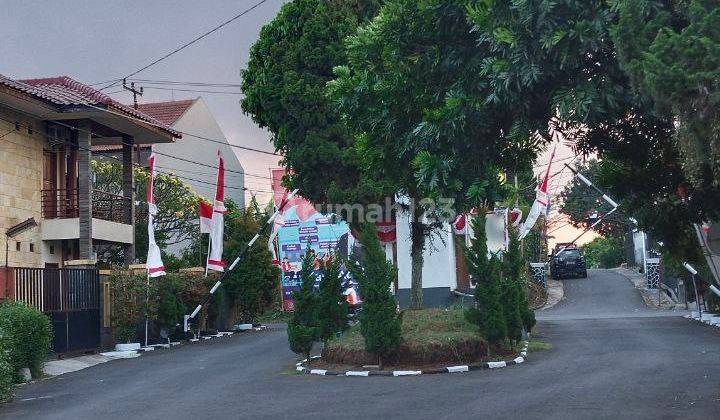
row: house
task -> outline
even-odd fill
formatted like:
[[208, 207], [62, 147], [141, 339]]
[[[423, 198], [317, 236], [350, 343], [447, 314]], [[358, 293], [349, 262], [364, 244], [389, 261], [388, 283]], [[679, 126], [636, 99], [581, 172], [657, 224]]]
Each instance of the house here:
[[[106, 243], [122, 244], [126, 263], [135, 260], [133, 220], [134, 216], [134, 180], [132, 168], [138, 161], [132, 147], [172, 143], [181, 136], [177, 131], [150, 115], [117, 102], [103, 93], [65, 76], [39, 79], [15, 80], [0, 75], [0, 229], [4, 231], [31, 217], [38, 225], [11, 238], [7, 237], [8, 253], [0, 253], [2, 264], [18, 267], [63, 267], [71, 260], [95, 260], [95, 245]], [[91, 149], [98, 146], [117, 147], [123, 170], [123, 190], [120, 196], [93, 189], [90, 169]]]
[[[156, 165], [159, 170], [174, 173], [200, 195], [211, 200], [215, 193], [217, 158], [217, 151], [220, 150], [225, 160], [226, 198], [232, 199], [241, 209], [245, 205], [244, 184], [244, 173], [243, 168], [219, 125], [202, 98], [198, 97], [194, 99], [138, 104], [138, 111], [156, 119], [172, 129], [182, 133], [184, 138], [176, 142], [139, 145], [138, 161], [144, 163], [151, 152], [156, 152]], [[101, 146], [94, 148], [95, 154], [116, 156], [120, 151], [117, 146]]]

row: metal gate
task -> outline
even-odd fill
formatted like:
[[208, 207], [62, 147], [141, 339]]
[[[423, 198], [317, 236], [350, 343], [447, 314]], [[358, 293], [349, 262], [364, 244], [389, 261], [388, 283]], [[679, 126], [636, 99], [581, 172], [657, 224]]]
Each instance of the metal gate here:
[[101, 314], [99, 273], [97, 269], [36, 268], [14, 268], [15, 299], [48, 314], [52, 322], [54, 332], [53, 341], [53, 350], [57, 353], [98, 348], [100, 344]]

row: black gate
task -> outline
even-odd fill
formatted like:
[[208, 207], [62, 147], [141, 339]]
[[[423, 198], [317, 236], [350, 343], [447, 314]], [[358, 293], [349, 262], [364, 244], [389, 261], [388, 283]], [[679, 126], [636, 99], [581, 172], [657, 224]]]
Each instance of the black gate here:
[[15, 298], [47, 314], [51, 319], [54, 331], [53, 350], [57, 353], [98, 348], [100, 344], [101, 316], [100, 296], [101, 292], [98, 269], [37, 268], [14, 268]]

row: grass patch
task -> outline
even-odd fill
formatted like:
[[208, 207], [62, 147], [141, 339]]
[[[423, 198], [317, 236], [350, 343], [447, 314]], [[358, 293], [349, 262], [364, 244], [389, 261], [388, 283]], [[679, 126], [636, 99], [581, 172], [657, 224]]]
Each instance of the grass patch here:
[[[430, 309], [426, 310], [403, 311], [402, 333], [405, 344], [439, 344], [466, 339], [477, 339], [478, 335], [476, 327], [465, 319], [463, 309]], [[363, 348], [364, 342], [358, 324], [345, 332], [341, 337], [330, 342], [329, 347], [342, 347], [356, 349]]]
[[531, 340], [528, 344], [528, 351], [530, 352], [534, 352], [539, 351], [548, 350], [552, 349], [552, 345], [549, 343], [535, 340]]
[[265, 313], [257, 318], [256, 322], [261, 324], [282, 323], [288, 323], [292, 316], [292, 312], [285, 312], [274, 310], [273, 311], [269, 311]]
[[[476, 326], [466, 321], [463, 309], [428, 309], [415, 311], [404, 311], [402, 324], [403, 340], [401, 347], [384, 361], [386, 365], [396, 367], [428, 367], [446, 364], [463, 364], [484, 361], [487, 357], [487, 345], [477, 332]], [[340, 337], [330, 342], [323, 350], [322, 359], [312, 363], [330, 368], [342, 366], [358, 366], [378, 363], [376, 359], [364, 351], [364, 339], [360, 333], [360, 326], [356, 325], [348, 330]], [[492, 351], [492, 360], [496, 360], [510, 354], [516, 354], [513, 350], [499, 348]]]

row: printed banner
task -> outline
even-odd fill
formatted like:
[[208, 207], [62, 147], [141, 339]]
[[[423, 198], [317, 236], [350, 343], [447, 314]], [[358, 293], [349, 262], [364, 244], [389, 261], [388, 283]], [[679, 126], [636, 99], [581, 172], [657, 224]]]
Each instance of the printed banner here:
[[[282, 276], [283, 310], [291, 312], [294, 308], [291, 292], [300, 290], [300, 273], [303, 256], [308, 252], [314, 255], [313, 274], [316, 278], [314, 287], [318, 288], [321, 280], [321, 269], [324, 263], [335, 256], [345, 260], [352, 251], [355, 242], [347, 224], [330, 216], [318, 213], [312, 204], [305, 199], [296, 195], [286, 206], [284, 210], [274, 223], [278, 246], [278, 254]], [[280, 205], [287, 192], [280, 182], [285, 173], [284, 169], [271, 170], [273, 181], [273, 188], [276, 207]], [[347, 270], [342, 266], [341, 272], [348, 280]]]

